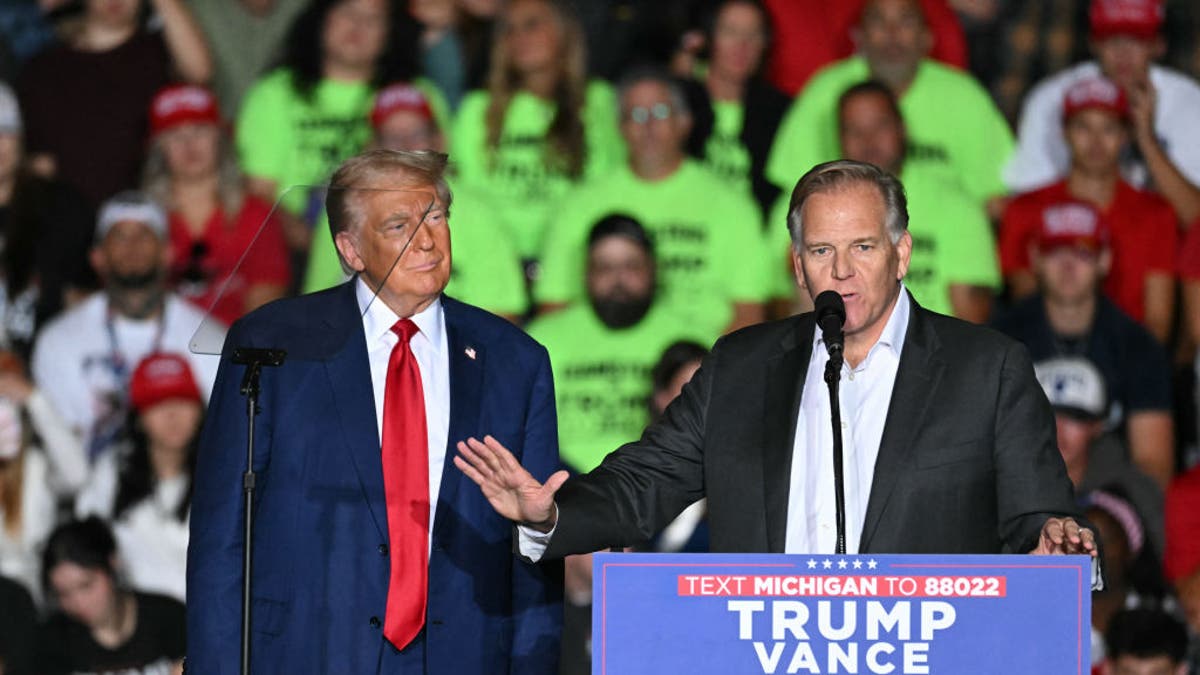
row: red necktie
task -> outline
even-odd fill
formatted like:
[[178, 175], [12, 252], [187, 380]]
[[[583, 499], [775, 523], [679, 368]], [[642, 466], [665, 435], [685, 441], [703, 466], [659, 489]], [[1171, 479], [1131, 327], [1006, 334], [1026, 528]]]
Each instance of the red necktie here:
[[382, 457], [391, 563], [384, 628], [384, 637], [400, 650], [412, 641], [424, 626], [427, 597], [428, 537], [430, 520], [428, 450], [424, 400], [419, 368], [410, 346], [410, 339], [419, 329], [410, 319], [401, 319], [392, 328], [400, 340], [390, 354], [383, 409]]

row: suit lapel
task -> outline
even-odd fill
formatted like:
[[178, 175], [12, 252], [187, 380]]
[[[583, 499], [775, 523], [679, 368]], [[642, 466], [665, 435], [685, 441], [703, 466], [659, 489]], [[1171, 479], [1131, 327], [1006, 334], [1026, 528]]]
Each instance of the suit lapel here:
[[453, 459], [457, 452], [456, 444], [469, 437], [478, 435], [484, 369], [486, 354], [484, 346], [475, 339], [456, 302], [443, 296], [443, 307], [447, 332], [450, 390], [450, 415], [447, 442], [447, 449], [434, 521], [435, 535], [441, 528], [446, 519], [442, 513], [444, 506], [453, 503], [459, 487], [465, 478], [453, 463]]
[[769, 359], [767, 366], [766, 396], [764, 408], [763, 471], [768, 551], [781, 553], [785, 549], [788, 500], [795, 432], [801, 397], [811, 355], [814, 324], [809, 314], [797, 321], [794, 330], [790, 331], [781, 344], [781, 352]]
[[945, 364], [937, 355], [939, 344], [925, 313], [913, 300], [912, 311], [876, 461], [872, 485], [860, 540], [859, 552], [867, 552], [872, 542], [874, 533], [897, 483], [912, 464], [913, 442], [922, 426], [942, 376]]
[[370, 369], [361, 317], [358, 313], [353, 280], [346, 285], [348, 292], [336, 316], [326, 318], [326, 324], [337, 330], [349, 330], [344, 346], [325, 363], [345, 441], [345, 445], [363, 488], [364, 496], [379, 534], [386, 540], [387, 534], [386, 509], [377, 421]]

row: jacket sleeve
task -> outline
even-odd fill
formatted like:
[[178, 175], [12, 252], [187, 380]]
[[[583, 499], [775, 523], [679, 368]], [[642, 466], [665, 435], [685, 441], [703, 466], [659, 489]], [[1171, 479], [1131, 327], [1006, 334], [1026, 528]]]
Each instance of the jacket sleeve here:
[[[509, 669], [512, 674], [552, 675], [558, 672], [562, 618], [562, 562], [558, 560], [527, 563], [514, 551], [512, 578], [512, 595], [514, 627], [512, 660]], [[553, 383], [548, 355], [543, 348], [539, 348], [537, 371], [533, 381], [525, 427], [525, 438], [522, 465], [540, 481], [544, 481], [559, 468], [556, 415]]]

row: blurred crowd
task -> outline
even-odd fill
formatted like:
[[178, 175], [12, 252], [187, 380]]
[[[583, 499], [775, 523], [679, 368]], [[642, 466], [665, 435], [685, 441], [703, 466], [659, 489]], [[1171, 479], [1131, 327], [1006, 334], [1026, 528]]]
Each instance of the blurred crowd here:
[[[786, 224], [791, 188], [812, 165], [839, 158], [867, 161], [900, 176], [907, 192], [914, 252], [903, 284], [920, 305], [1004, 332], [1027, 345], [1057, 420], [1059, 445], [1083, 511], [1102, 535], [1107, 587], [1094, 595], [1092, 649], [1096, 672], [1184, 673], [1200, 667], [1200, 455], [1197, 447], [1200, 316], [1200, 6], [1192, 0], [121, 0], [9, 0], [0, 6], [0, 674], [94, 672], [173, 673], [184, 652], [185, 567], [192, 466], [224, 327], [265, 302], [346, 280], [324, 216], [328, 174], [344, 159], [369, 148], [446, 151], [451, 158], [453, 273], [447, 293], [512, 320], [549, 348], [554, 371], [563, 464], [585, 472], [665, 409], [721, 334], [809, 308], [796, 279]], [[568, 561], [563, 672], [587, 672], [591, 562], [584, 555]], [[645, 548], [705, 551], [704, 504], [697, 503]]]

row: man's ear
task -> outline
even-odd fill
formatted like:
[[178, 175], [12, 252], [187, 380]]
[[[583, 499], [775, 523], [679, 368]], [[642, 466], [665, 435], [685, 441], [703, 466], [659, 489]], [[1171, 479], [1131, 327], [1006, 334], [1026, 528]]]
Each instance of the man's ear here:
[[900, 239], [896, 244], [897, 252], [899, 258], [898, 265], [898, 280], [902, 280], [906, 275], [911, 261], [912, 243], [912, 238], [907, 228], [903, 233]]
[[343, 231], [337, 234], [334, 239], [335, 245], [343, 261], [353, 270], [361, 273], [366, 266], [358, 251], [357, 244], [357, 237], [349, 232]]

